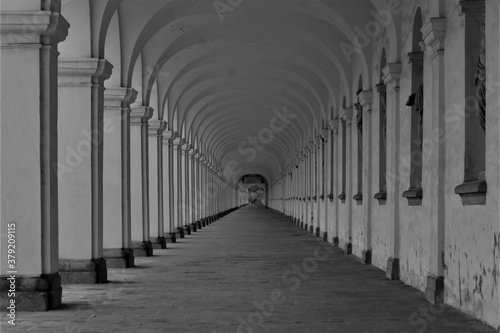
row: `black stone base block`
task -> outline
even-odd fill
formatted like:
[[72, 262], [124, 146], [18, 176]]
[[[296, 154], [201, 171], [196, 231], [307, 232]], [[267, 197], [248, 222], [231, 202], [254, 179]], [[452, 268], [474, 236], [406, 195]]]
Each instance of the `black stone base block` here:
[[399, 280], [399, 259], [397, 258], [391, 258], [393, 257], [389, 258], [387, 262], [386, 277], [391, 280]]
[[313, 234], [314, 232], [314, 226], [312, 225], [310, 225], [309, 230], [308, 229], [309, 233]]
[[7, 295], [11, 286], [12, 281], [15, 285], [16, 294], [15, 297], [15, 311], [44, 311], [56, 309], [60, 307], [62, 298], [61, 277], [58, 272], [51, 274], [43, 274], [39, 276], [30, 276], [16, 275], [15, 280], [11, 279], [9, 275], [4, 275], [0, 276], [0, 291], [2, 295], [0, 298], [0, 311], [9, 313], [10, 299]]
[[315, 235], [316, 237], [320, 237], [320, 229], [318, 226], [315, 230]]
[[352, 254], [352, 243], [346, 243], [344, 249], [344, 253], [350, 255], [348, 254]]
[[362, 263], [368, 265], [370, 265], [372, 261], [372, 254], [371, 250], [363, 250], [362, 253]]
[[154, 249], [166, 249], [167, 247], [166, 242], [167, 244], [165, 237], [157, 237], [152, 243], [153, 250]]
[[426, 300], [433, 304], [439, 304], [443, 303], [444, 299], [444, 278], [440, 276], [439, 277], [433, 276], [428, 276], [427, 279], [427, 287], [425, 292], [425, 296]]
[[108, 248], [103, 250], [103, 256], [106, 261], [106, 268], [129, 268], [134, 267], [134, 253], [133, 249], [129, 248]]
[[191, 227], [192, 232], [196, 232], [198, 228], [196, 223], [195, 222], [190, 224], [190, 229]]
[[137, 257], [146, 257], [153, 256], [153, 247], [151, 241], [132, 241], [131, 244], [132, 248], [134, 251], [134, 256]]
[[178, 227], [177, 230], [176, 235], [177, 233], [177, 238], [185, 238], [185, 229], [182, 227]]
[[189, 225], [185, 225], [184, 227], [183, 225], [185, 235], [191, 235], [191, 227]]
[[82, 259], [59, 259], [59, 273], [61, 277], [61, 284], [98, 284], [107, 282], [107, 271], [106, 260], [102, 258], [88, 260]]
[[333, 237], [332, 242], [333, 246], [335, 247], [339, 247], [339, 238], [337, 237]]
[[323, 232], [323, 240], [324, 242], [328, 242], [328, 233], [327, 232]]

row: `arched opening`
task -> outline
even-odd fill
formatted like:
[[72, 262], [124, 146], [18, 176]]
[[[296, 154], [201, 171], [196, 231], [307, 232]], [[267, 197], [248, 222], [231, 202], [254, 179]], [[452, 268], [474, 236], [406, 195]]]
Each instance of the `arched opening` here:
[[383, 80], [383, 70], [387, 64], [385, 47], [381, 53], [379, 76], [379, 82], [376, 86], [378, 94], [378, 101], [379, 111], [378, 115], [379, 127], [379, 177], [378, 181], [379, 183], [379, 190], [377, 194], [375, 194], [375, 199], [379, 199], [379, 204], [384, 204], [387, 197], [386, 171], [387, 165], [386, 153], [387, 151], [387, 105], [386, 86]]
[[410, 113], [410, 170], [409, 189], [402, 194], [408, 199], [408, 204], [413, 206], [421, 204], [422, 196], [422, 147], [423, 137], [424, 91], [423, 75], [424, 71], [423, 58], [423, 50], [424, 44], [421, 30], [422, 26], [422, 18], [421, 9], [417, 8], [414, 18], [412, 34], [412, 52], [408, 53], [409, 61], [411, 69], [411, 93], [406, 103], [409, 108]]

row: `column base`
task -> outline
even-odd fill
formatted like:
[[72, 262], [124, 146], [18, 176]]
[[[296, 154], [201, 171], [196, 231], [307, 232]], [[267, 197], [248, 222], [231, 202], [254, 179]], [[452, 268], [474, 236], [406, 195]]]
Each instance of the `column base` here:
[[352, 254], [352, 243], [346, 243], [344, 249], [344, 253], [348, 255]]
[[59, 273], [61, 277], [61, 284], [98, 284], [107, 282], [107, 273], [106, 260], [102, 258], [88, 260], [84, 259], [59, 259]]
[[134, 256], [137, 257], [146, 257], [153, 256], [153, 247], [151, 242], [149, 241], [132, 241], [131, 243], [134, 251]]
[[185, 235], [188, 234], [186, 235], [191, 235], [191, 229], [189, 225], [186, 225], [183, 227]]
[[426, 300], [433, 304], [439, 304], [443, 303], [444, 299], [444, 277], [439, 276], [439, 277], [429, 275], [427, 278], [427, 287], [425, 292], [425, 296]]
[[134, 267], [134, 253], [133, 249], [129, 248], [110, 248], [106, 249], [103, 249], [103, 256], [106, 261], [107, 268], [129, 268]]
[[362, 253], [362, 263], [368, 265], [370, 265], [372, 261], [372, 254], [371, 250], [363, 250]]
[[337, 237], [333, 237], [332, 242], [333, 246], [335, 247], [339, 247], [339, 238]]
[[202, 228], [202, 224], [201, 221], [196, 221], [195, 224], [196, 222], [197, 229], [201, 229]]
[[191, 222], [190, 227], [192, 231], [192, 232], [196, 232], [197, 230], [197, 226], [195, 221], [194, 223], [192, 223]]
[[300, 228], [304, 228], [304, 224], [301, 220], [300, 224]]
[[308, 230], [308, 225], [306, 222], [304, 225], [304, 228], [307, 232]]
[[176, 241], [176, 235], [177, 234], [168, 232], [164, 234], [164, 237], [166, 241], [166, 243], [175, 243]]
[[[43, 274], [39, 276], [30, 276], [16, 275], [15, 278], [16, 293], [15, 298], [15, 311], [46, 311], [56, 309], [60, 307], [62, 298], [61, 277], [58, 272], [53, 274]], [[6, 296], [9, 292], [11, 282], [8, 275], [2, 275], [0, 278], [0, 292]], [[10, 298], [1, 296], [0, 301], [0, 311], [10, 313], [9, 305], [11, 307]]]
[[166, 241], [165, 237], [157, 237], [155, 242], [152, 242], [152, 245], [153, 249], [165, 249], [167, 248]]
[[392, 258], [392, 257], [387, 260], [386, 278], [390, 280], [399, 280], [399, 259], [397, 258]]
[[320, 229], [318, 226], [315, 230], [315, 237], [320, 237]]
[[176, 234], [177, 238], [185, 238], [185, 232], [184, 228], [180, 227], [178, 227], [177, 230]]
[[323, 240], [324, 242], [328, 242], [328, 233], [327, 232], [323, 232]]

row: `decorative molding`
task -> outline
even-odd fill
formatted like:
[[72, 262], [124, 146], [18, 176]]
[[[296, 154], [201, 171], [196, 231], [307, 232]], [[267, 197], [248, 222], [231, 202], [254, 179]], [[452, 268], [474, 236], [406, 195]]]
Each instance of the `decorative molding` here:
[[154, 111], [151, 107], [147, 106], [140, 106], [132, 108], [131, 109], [130, 120], [131, 124], [136, 124], [147, 123], [152, 116]]
[[167, 122], [163, 120], [150, 120], [148, 123], [149, 127], [148, 128], [148, 132], [149, 136], [154, 136], [161, 135], [163, 132], [167, 127]]
[[92, 86], [92, 78], [98, 69], [99, 59], [95, 58], [81, 58], [77, 59], [59, 58], [58, 61], [58, 85], [61, 87], [79, 87]]
[[[65, 40], [68, 34], [68, 30], [70, 26], [69, 22], [58, 12], [44, 11], [17, 11], [15, 12], [4, 12], [0, 13], [0, 21], [1, 47], [15, 47], [21, 44], [30, 44], [35, 48], [37, 44], [54, 45]], [[27, 28], [27, 22], [29, 22], [29, 28]]]
[[444, 44], [446, 33], [446, 28], [447, 22], [445, 17], [441, 17], [439, 18], [431, 18], [421, 29], [422, 34], [424, 41], [426, 45], [432, 47], [433, 53], [433, 59], [437, 55], [437, 51], [444, 49]]
[[92, 83], [98, 85], [103, 86], [105, 81], [111, 76], [112, 72], [113, 66], [110, 62], [105, 59], [98, 59], [98, 63], [97, 68], [95, 73], [92, 77]]
[[456, 9], [457, 10], [459, 15], [462, 16], [471, 14], [474, 15], [482, 15], [485, 7], [485, 0], [461, 0], [457, 6]]
[[388, 85], [391, 85], [394, 90], [394, 91], [398, 92], [399, 90], [399, 83], [401, 72], [401, 63], [389, 63], [382, 69], [384, 83]]
[[373, 94], [372, 90], [365, 90], [361, 92], [360, 91], [359, 98], [360, 103], [364, 109], [365, 107], [367, 111], [371, 111], [372, 109]]
[[346, 123], [349, 127], [352, 123], [352, 119], [354, 114], [352, 106], [348, 108], [344, 108], [341, 113], [340, 116], [345, 122], [346, 120]]

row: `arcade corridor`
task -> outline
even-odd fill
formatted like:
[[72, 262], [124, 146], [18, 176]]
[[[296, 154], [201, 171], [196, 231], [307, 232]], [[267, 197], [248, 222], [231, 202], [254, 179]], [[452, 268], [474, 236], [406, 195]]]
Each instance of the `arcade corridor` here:
[[[500, 329], [500, 0], [0, 0], [0, 142], [0, 313], [7, 329], [77, 332], [140, 331], [237, 331], [239, 320], [261, 322], [252, 309], [273, 297], [280, 303], [280, 289], [288, 298], [263, 319], [264, 328], [246, 327], [246, 331], [293, 332], [474, 332]], [[318, 241], [333, 252], [316, 267], [311, 256]], [[297, 264], [309, 265], [310, 277], [299, 278], [287, 270]], [[446, 312], [435, 317], [431, 314], [446, 306]]]
[[383, 271], [360, 263], [356, 257], [348, 255], [293, 225], [278, 213], [251, 205], [242, 208], [195, 232], [164, 250], [157, 251], [154, 256], [135, 259], [137, 267], [129, 269], [112, 269], [108, 271], [109, 283], [98, 285], [74, 285], [65, 287], [63, 294], [63, 306], [58, 310], [46, 312], [20, 312], [16, 332], [54, 333], [75, 332], [208, 333], [248, 333], [252, 332], [291, 333], [324, 333], [328, 332], [357, 333], [417, 333], [493, 333], [493, 329], [447, 306], [431, 304], [425, 301], [422, 293], [399, 282], [386, 279]]

